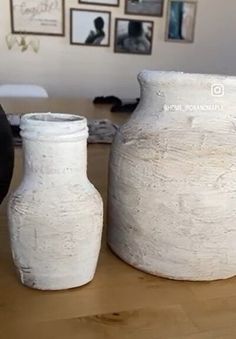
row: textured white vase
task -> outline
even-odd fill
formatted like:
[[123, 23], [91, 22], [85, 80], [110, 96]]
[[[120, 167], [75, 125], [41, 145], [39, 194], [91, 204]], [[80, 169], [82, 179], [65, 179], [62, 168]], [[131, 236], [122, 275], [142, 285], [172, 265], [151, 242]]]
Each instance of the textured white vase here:
[[88, 132], [86, 118], [66, 114], [36, 113], [24, 115], [21, 120], [21, 134], [23, 139], [24, 157], [24, 175], [20, 185], [10, 198], [8, 212], [11, 243], [13, 258], [23, 284], [33, 288], [48, 290], [66, 289], [83, 285], [92, 280], [95, 272], [100, 248], [103, 220], [103, 210], [101, 197], [92, 184], [87, 179], [87, 140]]
[[110, 161], [109, 212], [108, 242], [113, 251], [123, 260], [139, 269], [152, 274], [175, 279], [194, 280], [210, 280], [227, 278], [236, 275], [236, 77], [163, 72], [145, 71], [138, 76], [141, 87], [141, 101], [128, 123], [121, 127], [113, 143]]

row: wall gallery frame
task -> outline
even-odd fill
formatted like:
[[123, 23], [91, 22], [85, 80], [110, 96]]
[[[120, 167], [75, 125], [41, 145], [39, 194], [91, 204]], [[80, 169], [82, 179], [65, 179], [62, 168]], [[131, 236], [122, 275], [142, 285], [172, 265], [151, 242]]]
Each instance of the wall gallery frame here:
[[137, 20], [129, 19], [117, 18], [115, 22], [115, 28], [114, 51], [116, 53], [126, 53], [131, 54], [150, 55], [152, 52], [153, 30], [154, 25], [153, 21]]
[[96, 46], [97, 47], [106, 47], [110, 46], [110, 35], [111, 17], [111, 13], [107, 11], [90, 10], [71, 8], [70, 11], [70, 43], [73, 45]]
[[78, 0], [78, 3], [85, 4], [97, 5], [106, 6], [113, 6], [118, 7], [119, 5], [120, 0]]
[[46, 0], [42, 2], [42, 0], [10, 0], [11, 24], [11, 29], [13, 34], [29, 34], [42, 35], [61, 36], [65, 36], [65, 0]]
[[148, 16], [153, 16], [162, 17], [163, 15], [164, 0], [144, 0], [140, 1], [136, 0], [137, 1], [131, 0], [125, 0], [125, 14], [137, 15]]
[[166, 28], [166, 33], [165, 40], [175, 42], [190, 43], [194, 42], [194, 37], [196, 20], [197, 6], [197, 2], [191, 1], [173, 0], [169, 0], [168, 5], [167, 19]]

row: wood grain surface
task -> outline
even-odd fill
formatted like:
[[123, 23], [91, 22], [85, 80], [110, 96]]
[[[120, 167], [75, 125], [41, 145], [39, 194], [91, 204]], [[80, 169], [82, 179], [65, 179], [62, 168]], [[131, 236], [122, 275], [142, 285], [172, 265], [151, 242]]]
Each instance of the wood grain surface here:
[[[83, 287], [74, 289], [56, 292], [43, 292], [30, 289], [21, 285], [16, 275], [12, 262], [9, 245], [6, 215], [6, 199], [0, 208], [0, 339], [124, 339], [236, 339], [236, 278], [208, 283], [178, 282], [151, 276], [141, 272], [129, 266], [117, 258], [106, 246], [105, 229], [102, 249], [96, 274], [93, 282]], [[106, 203], [108, 160], [110, 147], [106, 145], [88, 145], [88, 176], [98, 189]], [[19, 183], [22, 175], [22, 150], [17, 147], [15, 156], [16, 160], [12, 189]], [[33, 102], [21, 103], [22, 106], [10, 101], [7, 106], [16, 112], [30, 110], [35, 111]], [[111, 117], [107, 107], [95, 109], [92, 114], [99, 114], [103, 117]], [[120, 115], [113, 120], [125, 121], [128, 116]], [[78, 105], [82, 106], [78, 99]]]

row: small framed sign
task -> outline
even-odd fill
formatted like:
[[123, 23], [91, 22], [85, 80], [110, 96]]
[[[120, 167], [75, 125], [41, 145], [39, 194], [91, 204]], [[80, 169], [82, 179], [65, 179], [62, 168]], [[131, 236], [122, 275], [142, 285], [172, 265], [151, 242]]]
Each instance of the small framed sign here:
[[13, 34], [32, 34], [40, 35], [65, 36], [65, 0], [10, 0], [11, 20], [11, 26]]

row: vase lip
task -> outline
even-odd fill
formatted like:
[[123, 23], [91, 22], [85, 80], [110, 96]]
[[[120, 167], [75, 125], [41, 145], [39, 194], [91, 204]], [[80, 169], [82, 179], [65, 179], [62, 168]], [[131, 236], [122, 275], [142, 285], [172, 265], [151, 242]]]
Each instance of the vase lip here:
[[83, 125], [87, 126], [87, 119], [84, 117], [79, 115], [64, 113], [38, 112], [40, 113], [27, 113], [22, 115], [21, 120], [21, 124], [27, 122], [31, 124], [41, 125], [56, 124], [56, 125], [61, 124], [65, 125], [66, 124], [80, 124], [82, 127]]
[[87, 120], [85, 117], [73, 114], [61, 113], [40, 112], [38, 113], [29, 113], [22, 115], [20, 122], [21, 135], [23, 138], [43, 140], [52, 140], [52, 138], [60, 139], [63, 138], [73, 139], [76, 138], [88, 138], [88, 131]]
[[166, 71], [146, 70], [142, 70], [138, 75], [138, 79], [141, 84], [157, 85], [162, 84], [166, 84], [166, 85], [175, 83], [185, 85], [189, 85], [198, 83], [202, 86], [206, 85], [207, 86], [217, 84], [232, 85], [236, 86], [236, 76], [228, 75], [213, 74], [195, 73], [189, 73], [174, 71]]

